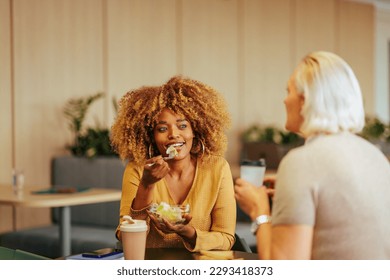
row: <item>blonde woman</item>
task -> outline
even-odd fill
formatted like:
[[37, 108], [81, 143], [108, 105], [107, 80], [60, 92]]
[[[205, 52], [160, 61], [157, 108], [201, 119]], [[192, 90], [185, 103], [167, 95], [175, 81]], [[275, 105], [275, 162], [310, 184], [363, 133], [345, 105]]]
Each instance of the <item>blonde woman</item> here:
[[284, 101], [287, 113], [286, 128], [291, 131], [300, 134], [306, 139], [305, 145], [289, 152], [283, 159], [278, 170], [271, 218], [271, 213], [265, 187], [257, 189], [241, 179], [237, 179], [235, 186], [236, 198], [244, 211], [251, 216], [257, 239], [259, 258], [267, 259], [390, 259], [390, 212], [388, 208], [390, 204], [390, 164], [384, 155], [372, 144], [356, 135], [364, 127], [364, 114], [362, 97], [358, 82], [350, 66], [340, 56], [327, 52], [314, 52], [305, 57], [293, 73], [287, 85], [288, 94]]

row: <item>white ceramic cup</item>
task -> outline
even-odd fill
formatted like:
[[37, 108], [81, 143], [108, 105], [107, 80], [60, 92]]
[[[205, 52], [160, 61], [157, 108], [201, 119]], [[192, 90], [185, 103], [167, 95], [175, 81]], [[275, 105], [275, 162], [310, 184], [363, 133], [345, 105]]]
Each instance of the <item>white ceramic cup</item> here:
[[129, 216], [125, 216], [124, 220], [121, 224], [120, 228], [122, 239], [122, 246], [124, 254], [124, 260], [144, 260], [145, 256], [146, 240], [148, 227], [145, 220], [132, 220]]
[[266, 167], [265, 160], [261, 159], [256, 161], [245, 160], [241, 162], [240, 169], [240, 177], [245, 180], [257, 187], [259, 187], [263, 185]]

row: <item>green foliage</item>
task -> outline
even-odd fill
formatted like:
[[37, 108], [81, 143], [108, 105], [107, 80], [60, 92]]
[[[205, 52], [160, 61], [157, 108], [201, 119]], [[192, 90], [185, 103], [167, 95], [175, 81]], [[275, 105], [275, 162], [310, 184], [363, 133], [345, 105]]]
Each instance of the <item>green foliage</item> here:
[[246, 130], [242, 134], [242, 140], [245, 142], [260, 142], [273, 143], [283, 145], [298, 145], [302, 143], [303, 139], [298, 135], [294, 133], [288, 131], [284, 131], [276, 127], [272, 126], [268, 126], [252, 125]]
[[[74, 140], [72, 144], [65, 147], [74, 155], [91, 158], [97, 156], [113, 156], [117, 154], [111, 150], [110, 137], [110, 132], [108, 128], [94, 127], [84, 127], [84, 121], [87, 113], [91, 105], [97, 100], [103, 97], [104, 93], [97, 93], [97, 94], [86, 97], [71, 99], [65, 104], [63, 112], [69, 123], [69, 127], [74, 135]], [[116, 102], [113, 98], [114, 108], [116, 111]]]
[[[303, 143], [303, 139], [298, 135], [294, 133], [282, 130], [276, 127], [272, 126], [263, 126], [255, 124], [251, 126], [242, 133], [242, 140], [245, 142], [261, 142], [274, 143], [284, 145], [292, 145], [299, 144]], [[366, 139], [370, 141], [375, 141], [386, 142], [390, 143], [390, 124], [386, 124], [376, 117], [366, 117], [366, 122], [364, 127], [362, 131], [359, 135]]]
[[288, 132], [279, 131], [281, 138], [280, 144], [284, 145], [293, 144], [303, 143], [303, 138], [298, 135], [294, 133], [287, 131]]
[[377, 140], [385, 142], [390, 142], [390, 124], [386, 124], [382, 122], [379, 118], [375, 117], [366, 117], [366, 122], [364, 127], [360, 135], [364, 138], [371, 141], [373, 140]]
[[69, 122], [69, 127], [73, 133], [77, 136], [81, 133], [84, 120], [89, 108], [92, 103], [102, 97], [103, 97], [103, 93], [96, 93], [98, 94], [83, 98], [75, 98], [71, 99], [65, 104], [63, 112], [65, 116]]

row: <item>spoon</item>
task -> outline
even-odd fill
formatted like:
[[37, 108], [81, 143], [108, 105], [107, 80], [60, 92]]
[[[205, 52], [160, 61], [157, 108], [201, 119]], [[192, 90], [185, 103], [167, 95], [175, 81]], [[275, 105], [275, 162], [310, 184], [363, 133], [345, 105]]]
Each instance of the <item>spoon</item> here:
[[[163, 157], [163, 161], [164, 159], [165, 161], [173, 159], [177, 154], [177, 153], [176, 149], [172, 148], [174, 149], [169, 150], [169, 148], [166, 150], [169, 151], [169, 152], [167, 157]], [[149, 167], [154, 165], [157, 162], [154, 162], [146, 165], [149, 166]]]

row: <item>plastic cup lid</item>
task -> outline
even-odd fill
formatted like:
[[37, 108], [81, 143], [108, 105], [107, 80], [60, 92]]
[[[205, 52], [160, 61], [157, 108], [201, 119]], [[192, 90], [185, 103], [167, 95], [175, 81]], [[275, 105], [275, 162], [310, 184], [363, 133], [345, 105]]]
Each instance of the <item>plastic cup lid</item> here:
[[262, 158], [258, 160], [242, 160], [240, 163], [240, 165], [245, 166], [259, 166], [263, 167], [266, 166], [265, 159]]
[[134, 222], [130, 224], [128, 220], [124, 220], [121, 224], [120, 229], [120, 231], [125, 232], [142, 232], [147, 230], [148, 228], [148, 227], [145, 220], [131, 220]]

